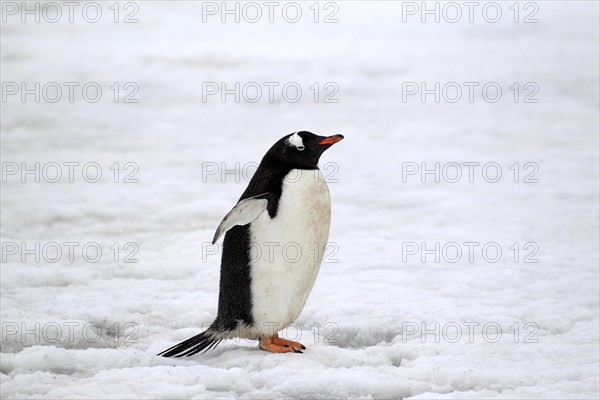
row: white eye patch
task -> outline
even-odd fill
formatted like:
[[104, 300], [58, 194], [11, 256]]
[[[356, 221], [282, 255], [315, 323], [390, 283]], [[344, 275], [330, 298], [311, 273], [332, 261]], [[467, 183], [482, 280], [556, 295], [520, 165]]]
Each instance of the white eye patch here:
[[299, 136], [297, 132], [296, 132], [288, 138], [288, 143], [296, 148], [301, 151], [304, 150], [305, 146], [304, 146], [302, 138]]

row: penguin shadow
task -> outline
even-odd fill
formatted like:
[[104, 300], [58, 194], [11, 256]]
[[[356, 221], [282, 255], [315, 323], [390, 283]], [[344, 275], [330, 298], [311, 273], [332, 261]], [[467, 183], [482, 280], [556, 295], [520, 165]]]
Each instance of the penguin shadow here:
[[223, 342], [221, 346], [219, 346], [199, 356], [203, 358], [216, 359], [223, 359], [223, 357], [236, 357], [243, 357], [245, 358], [252, 355], [257, 354], [264, 353], [258, 347], [258, 345], [242, 345], [232, 340], [231, 342], [227, 343]]
[[254, 355], [263, 355], [265, 352], [259, 349], [257, 344], [255, 345], [248, 345], [237, 343], [233, 340], [229, 341], [224, 341], [218, 346], [205, 352], [201, 352], [188, 357], [174, 358], [181, 360], [187, 360], [199, 362], [222, 361], [229, 361], [237, 359], [246, 359]]
[[[401, 367], [402, 361], [406, 360], [411, 361], [412, 357], [396, 348], [392, 348], [392, 343], [396, 335], [389, 332], [373, 336], [369, 338], [363, 337], [360, 331], [354, 330], [349, 333], [340, 337], [341, 342], [327, 341], [307, 347], [306, 356], [290, 353], [274, 354], [260, 350], [258, 346], [242, 345], [233, 341], [227, 344], [223, 343], [219, 346], [206, 352], [193, 355], [189, 357], [173, 358], [166, 358], [162, 360], [183, 360], [215, 367], [227, 368], [234, 365], [241, 365], [251, 359], [253, 363], [260, 363], [262, 359], [268, 362], [274, 360], [280, 362], [293, 359], [303, 360], [318, 357], [320, 346], [328, 346], [350, 351], [355, 350], [362, 350], [377, 347], [367, 352], [351, 356], [356, 364], [370, 364], [369, 358], [372, 351], [381, 351], [390, 359], [388, 365], [395, 367]], [[311, 358], [311, 347], [315, 355]]]

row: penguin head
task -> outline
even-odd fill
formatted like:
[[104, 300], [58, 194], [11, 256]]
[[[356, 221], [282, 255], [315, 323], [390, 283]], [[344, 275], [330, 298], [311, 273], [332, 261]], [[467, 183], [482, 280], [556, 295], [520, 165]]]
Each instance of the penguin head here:
[[317, 168], [320, 157], [323, 153], [327, 149], [344, 138], [344, 135], [320, 136], [307, 131], [300, 131], [285, 136], [275, 143], [267, 153], [267, 156], [277, 161], [290, 165], [295, 168], [305, 168], [312, 169]]

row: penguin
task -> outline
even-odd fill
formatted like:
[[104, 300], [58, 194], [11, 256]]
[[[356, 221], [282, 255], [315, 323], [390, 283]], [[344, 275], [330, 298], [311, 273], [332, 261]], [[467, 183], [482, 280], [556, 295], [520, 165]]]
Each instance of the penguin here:
[[298, 318], [316, 279], [328, 239], [331, 213], [329, 189], [318, 166], [321, 155], [334, 144], [344, 139], [343, 135], [320, 136], [307, 131], [299, 131], [282, 137], [268, 150], [239, 200], [219, 225], [212, 240], [213, 244], [224, 234], [221, 260], [220, 283], [217, 316], [208, 329], [158, 354], [165, 357], [189, 356], [214, 348], [224, 339], [245, 338], [259, 341], [258, 348], [275, 353], [300, 353], [307, 348], [300, 343], [279, 337], [278, 332], [287, 327]]

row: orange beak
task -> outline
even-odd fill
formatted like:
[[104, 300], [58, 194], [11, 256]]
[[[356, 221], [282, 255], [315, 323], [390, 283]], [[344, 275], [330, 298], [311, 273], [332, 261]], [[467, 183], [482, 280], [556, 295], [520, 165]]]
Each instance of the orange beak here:
[[339, 135], [334, 135], [326, 138], [323, 140], [319, 142], [319, 144], [324, 145], [328, 145], [336, 143], [344, 139], [344, 137], [345, 136], [337, 134]]

